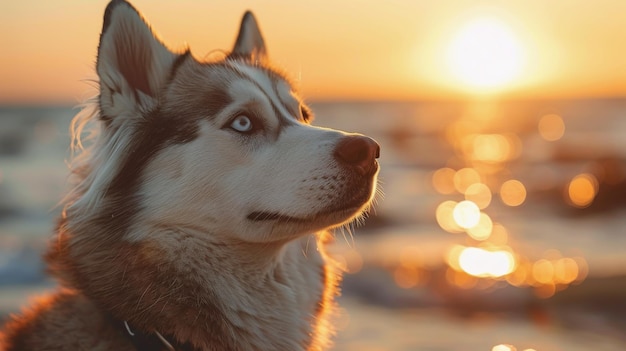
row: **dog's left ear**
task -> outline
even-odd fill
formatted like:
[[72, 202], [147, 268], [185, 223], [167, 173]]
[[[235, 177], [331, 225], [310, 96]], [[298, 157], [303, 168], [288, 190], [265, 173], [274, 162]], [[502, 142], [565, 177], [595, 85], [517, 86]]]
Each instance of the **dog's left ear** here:
[[228, 57], [233, 58], [242, 58], [254, 61], [262, 61], [267, 59], [267, 50], [257, 22], [252, 12], [248, 11], [244, 15], [241, 24], [239, 33], [233, 50]]
[[178, 55], [173, 53], [160, 42], [135, 8], [124, 0], [111, 0], [105, 11], [103, 28], [101, 34], [96, 67], [100, 82], [100, 105], [103, 115], [111, 119], [128, 112], [132, 114], [138, 109], [146, 111], [156, 104], [160, 90], [165, 84], [173, 63]]

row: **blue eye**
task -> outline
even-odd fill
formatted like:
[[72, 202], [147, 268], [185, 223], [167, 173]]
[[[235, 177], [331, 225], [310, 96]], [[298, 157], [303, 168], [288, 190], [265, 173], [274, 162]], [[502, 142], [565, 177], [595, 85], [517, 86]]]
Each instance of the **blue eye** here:
[[244, 133], [252, 131], [254, 127], [251, 119], [248, 117], [244, 115], [240, 115], [233, 119], [230, 125], [230, 127], [234, 130], [239, 132]]

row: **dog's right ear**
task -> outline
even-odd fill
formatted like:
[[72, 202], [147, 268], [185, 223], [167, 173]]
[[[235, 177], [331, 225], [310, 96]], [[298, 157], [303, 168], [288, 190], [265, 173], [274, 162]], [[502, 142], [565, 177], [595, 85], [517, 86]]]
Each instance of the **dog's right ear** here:
[[103, 120], [110, 121], [121, 115], [126, 115], [148, 110], [155, 106], [158, 100], [160, 92], [166, 81], [173, 63], [178, 55], [173, 53], [160, 42], [135, 8], [124, 0], [112, 0], [105, 10], [103, 27], [100, 39], [96, 68], [99, 77], [100, 89], [99, 101]]
[[259, 60], [267, 60], [267, 50], [258, 24], [255, 17], [251, 11], [247, 11], [244, 15], [240, 26], [240, 30], [236, 40], [235, 46], [229, 56], [231, 58], [243, 58], [253, 62]]

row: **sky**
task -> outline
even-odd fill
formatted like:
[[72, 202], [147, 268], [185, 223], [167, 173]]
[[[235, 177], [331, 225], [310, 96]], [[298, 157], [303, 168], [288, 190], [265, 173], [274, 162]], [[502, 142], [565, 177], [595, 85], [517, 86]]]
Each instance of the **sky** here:
[[[626, 97], [626, 0], [506, 0], [492, 1], [480, 0], [300, 1], [180, 0], [176, 1], [136, 0], [132, 4], [143, 14], [154, 30], [171, 49], [180, 50], [188, 45], [196, 58], [203, 59], [216, 50], [228, 51], [232, 48], [243, 12], [248, 9], [254, 12], [260, 24], [272, 62], [290, 73], [308, 100], [395, 100], [452, 99], [482, 96], [496, 96], [516, 98]], [[59, 104], [80, 102], [96, 94], [93, 81], [97, 79], [94, 68], [103, 12], [108, 1], [82, 0], [30, 0], [26, 1], [2, 1], [0, 8], [0, 104], [49, 103]]]

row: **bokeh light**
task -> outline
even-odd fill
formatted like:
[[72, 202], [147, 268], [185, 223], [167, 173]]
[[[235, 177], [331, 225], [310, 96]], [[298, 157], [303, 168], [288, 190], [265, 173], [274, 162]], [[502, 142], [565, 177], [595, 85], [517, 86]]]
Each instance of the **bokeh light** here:
[[479, 221], [476, 225], [466, 230], [467, 234], [474, 239], [480, 241], [487, 240], [490, 236], [492, 232], [493, 228], [493, 223], [490, 217], [485, 213], [480, 213]]
[[506, 228], [501, 224], [499, 223], [494, 223], [492, 227], [492, 230], [489, 239], [492, 244], [499, 245], [503, 245], [507, 244], [508, 240], [508, 232]]
[[352, 274], [358, 273], [363, 267], [364, 262], [362, 257], [360, 253], [355, 248], [351, 248], [346, 250], [339, 255], [334, 256], [337, 263], [340, 268], [347, 273]]
[[436, 214], [436, 219], [440, 227], [446, 231], [452, 233], [458, 233], [463, 232], [463, 228], [460, 227], [456, 222], [453, 216], [454, 210], [458, 203], [454, 201], [449, 200], [442, 203], [437, 207]]
[[564, 134], [565, 130], [565, 125], [563, 120], [560, 115], [554, 114], [548, 114], [543, 116], [540, 120], [538, 124], [538, 131], [541, 137], [547, 141], [556, 141], [561, 139]]
[[513, 286], [520, 287], [524, 287], [530, 284], [529, 280], [531, 277], [529, 276], [531, 269], [531, 263], [523, 257], [518, 257], [516, 261], [516, 269], [508, 275], [506, 277], [507, 282]]
[[598, 181], [594, 175], [586, 173], [578, 175], [572, 179], [568, 186], [567, 193], [570, 203], [576, 207], [583, 208], [589, 206], [593, 201], [597, 193], [599, 185]]
[[509, 206], [513, 207], [518, 206], [524, 203], [527, 194], [525, 186], [518, 180], [513, 179], [505, 181], [501, 186], [500, 189], [500, 197], [503, 203]]
[[554, 279], [556, 283], [563, 284], [567, 285], [575, 281], [578, 276], [579, 270], [578, 265], [574, 259], [565, 257], [560, 259], [554, 263]]
[[516, 349], [513, 345], [507, 344], [501, 344], [494, 346], [492, 349], [492, 351], [516, 351]]
[[[474, 289], [492, 291], [499, 288], [502, 283], [529, 290], [538, 298], [549, 298], [573, 284], [578, 284], [586, 279], [588, 268], [586, 260], [580, 256], [567, 257], [554, 249], [548, 250], [538, 257], [523, 253], [528, 249], [522, 233], [513, 233], [523, 228], [517, 226], [509, 227], [493, 219], [508, 218], [499, 205], [493, 206], [494, 196], [498, 196], [502, 204], [509, 207], [518, 207], [526, 203], [530, 194], [537, 198], [551, 196], [566, 176], [552, 165], [554, 160], [560, 162], [562, 156], [567, 163], [572, 156], [546, 144], [542, 140], [556, 142], [565, 136], [565, 122], [559, 114], [546, 114], [537, 119], [538, 124], [519, 123], [508, 129], [508, 122], [500, 118], [501, 111], [496, 103], [477, 104], [455, 121], [447, 125], [441, 136], [453, 153], [443, 166], [432, 173], [432, 186], [438, 194], [449, 195], [454, 199], [441, 202], [436, 209], [437, 224], [446, 232], [467, 234], [464, 238], [456, 237], [457, 243], [451, 243], [443, 258], [448, 267], [445, 271], [445, 279], [450, 285], [463, 290]], [[572, 206], [585, 207], [592, 203], [599, 190], [599, 184], [609, 184], [604, 175], [616, 184], [626, 179], [626, 168], [621, 164], [606, 164], [595, 161], [586, 165], [586, 173], [576, 175], [565, 187], [565, 198]], [[420, 284], [420, 271], [413, 266], [401, 265], [393, 272], [396, 285], [407, 288]], [[512, 345], [503, 344], [492, 347], [497, 351], [516, 350]], [[529, 173], [524, 167], [528, 158], [536, 162]], [[535, 132], [531, 139], [524, 134]], [[513, 162], [523, 157], [522, 162]], [[522, 234], [521, 241], [516, 234]]]
[[434, 188], [438, 193], [443, 194], [451, 194], [455, 192], [454, 180], [455, 170], [446, 167], [439, 169], [433, 173], [432, 180], [432, 184]]
[[552, 282], [554, 278], [554, 267], [552, 263], [546, 259], [541, 259], [533, 264], [532, 270], [532, 274], [535, 281], [542, 284], [548, 284]]
[[496, 134], [481, 134], [479, 135], [472, 135], [468, 137], [471, 141], [469, 147], [466, 151], [467, 154], [471, 155], [472, 159], [484, 162], [494, 163], [507, 161], [513, 156], [512, 147], [508, 139], [504, 135]]
[[488, 186], [482, 183], [475, 183], [466, 188], [465, 194], [465, 198], [466, 200], [474, 202], [480, 209], [484, 209], [488, 207], [492, 199], [492, 195], [491, 191]]
[[475, 247], [468, 247], [463, 249], [459, 257], [459, 264], [462, 270], [473, 276], [482, 277], [502, 277], [512, 272], [515, 267], [515, 260], [513, 256], [510, 252], [502, 250], [492, 251]]
[[462, 269], [459, 263], [459, 259], [461, 254], [465, 248], [464, 246], [460, 245], [453, 245], [448, 251], [446, 256], [446, 260], [449, 266], [455, 270], [457, 271], [461, 271]]
[[414, 287], [418, 285], [420, 278], [420, 272], [418, 267], [408, 264], [403, 263], [396, 267], [393, 274], [395, 283], [400, 287], [406, 289]]
[[[491, 204], [495, 187], [503, 204], [512, 207], [521, 206], [527, 199], [527, 188], [520, 180], [512, 179], [507, 163], [521, 155], [522, 143], [516, 134], [482, 134], [470, 124], [458, 122], [447, 130], [446, 137], [468, 166], [456, 170], [450, 167], [443, 167], [432, 173], [432, 187], [440, 194], [452, 195], [456, 193], [464, 195], [464, 200], [458, 202], [450, 200], [440, 203], [436, 211], [437, 222], [441, 228], [450, 233], [466, 233], [470, 240], [481, 242], [480, 246], [452, 245], [445, 255], [445, 260], [449, 267], [445, 274], [447, 282], [461, 289], [487, 288], [497, 280], [505, 280], [508, 284], [518, 287], [531, 287], [538, 298], [549, 298], [557, 292], [585, 279], [588, 270], [585, 259], [564, 257], [557, 250], [547, 250], [539, 260], [532, 260], [513, 250], [509, 245], [509, 232], [503, 224], [494, 222], [489, 214], [484, 212]], [[571, 180], [567, 193], [568, 200], [577, 206], [590, 203], [597, 192], [598, 180], [589, 174], [582, 174]], [[418, 267], [405, 262], [395, 268], [393, 275], [397, 285], [404, 288], [410, 288], [420, 284], [420, 271]], [[557, 115], [547, 115], [542, 118], [539, 128], [545, 140], [556, 140], [562, 137], [564, 130], [562, 119]], [[510, 350], [512, 346], [502, 344], [493, 348]], [[508, 179], [500, 184], [502, 178]], [[455, 164], [454, 159], [448, 164]]]
[[587, 262], [585, 258], [583, 257], [573, 257], [573, 258], [577, 265], [578, 269], [578, 275], [575, 282], [573, 283], [579, 283], [585, 280], [589, 272], [589, 267]]
[[462, 168], [455, 173], [453, 180], [455, 188], [459, 193], [464, 194], [468, 188], [473, 184], [481, 182], [481, 177], [479, 173], [475, 169], [471, 168]]
[[459, 227], [466, 229], [471, 228], [475, 226], [479, 223], [480, 219], [480, 209], [474, 202], [465, 200], [460, 202], [454, 207], [453, 212], [453, 216], [454, 220]]

